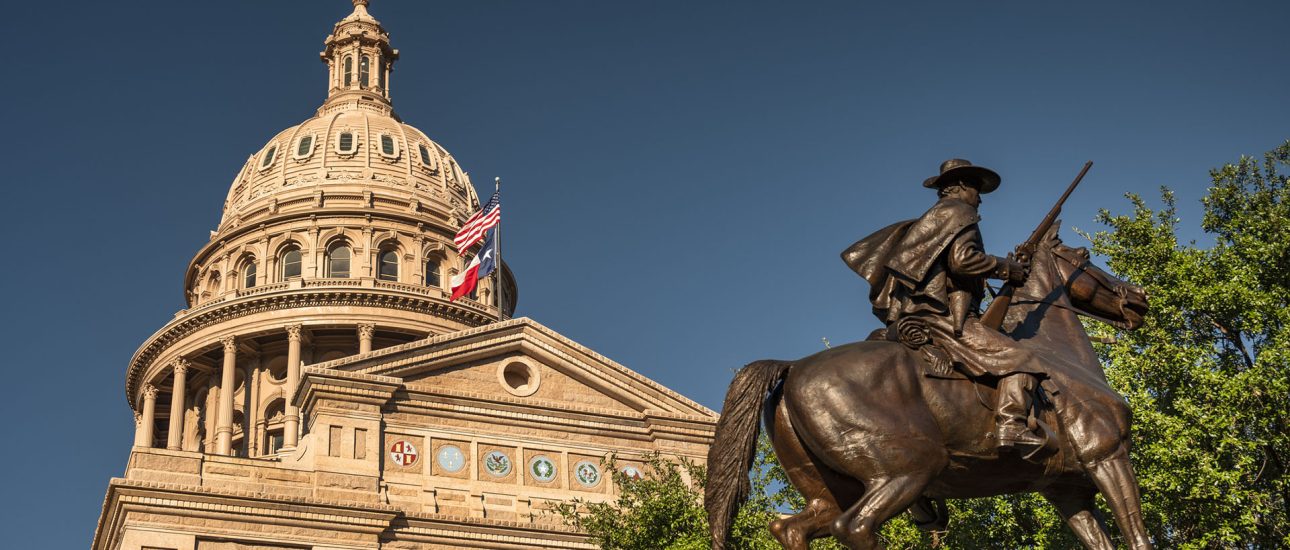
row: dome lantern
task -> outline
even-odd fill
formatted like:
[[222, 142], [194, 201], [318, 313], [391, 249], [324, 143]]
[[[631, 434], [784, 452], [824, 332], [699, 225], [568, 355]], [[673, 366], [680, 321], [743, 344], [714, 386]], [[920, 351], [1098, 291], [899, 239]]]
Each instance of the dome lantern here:
[[376, 99], [388, 105], [390, 99], [389, 86], [393, 63], [398, 59], [399, 52], [390, 46], [389, 35], [377, 20], [367, 12], [368, 0], [353, 0], [354, 10], [351, 14], [335, 24], [333, 31], [324, 42], [325, 48], [320, 54], [320, 58], [329, 68], [329, 83], [328, 104], [359, 94], [367, 99]]

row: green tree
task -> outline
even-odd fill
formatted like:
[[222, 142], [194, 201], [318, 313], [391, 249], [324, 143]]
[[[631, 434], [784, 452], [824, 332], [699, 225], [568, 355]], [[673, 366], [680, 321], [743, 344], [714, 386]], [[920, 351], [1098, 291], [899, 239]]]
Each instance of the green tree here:
[[[1093, 235], [1094, 249], [1114, 272], [1146, 288], [1152, 310], [1141, 330], [1115, 335], [1115, 342], [1099, 347], [1112, 384], [1127, 397], [1134, 412], [1133, 458], [1143, 492], [1145, 517], [1159, 546], [1183, 548], [1290, 548], [1290, 518], [1286, 517], [1290, 490], [1290, 435], [1286, 431], [1290, 408], [1290, 204], [1290, 188], [1283, 170], [1290, 159], [1290, 141], [1258, 159], [1246, 157], [1211, 171], [1212, 184], [1204, 201], [1202, 228], [1214, 241], [1211, 246], [1180, 242], [1174, 194], [1162, 188], [1162, 206], [1153, 210], [1137, 195], [1129, 195], [1134, 212], [1121, 216], [1102, 211], [1098, 220], [1111, 228]], [[1094, 330], [1111, 337], [1111, 328], [1098, 326]]]
[[[606, 462], [606, 470], [611, 472], [617, 495], [617, 500], [604, 503], [591, 502], [581, 499], [556, 505], [554, 512], [567, 523], [589, 534], [600, 547], [609, 550], [705, 550], [711, 547], [706, 513], [702, 505], [702, 487], [706, 477], [706, 469], [687, 460], [674, 462], [655, 454], [646, 456], [646, 466], [640, 479], [629, 478], [617, 468], [613, 457]], [[743, 505], [736, 518], [731, 537], [733, 547], [752, 550], [775, 550], [780, 547], [770, 536], [765, 526], [778, 516], [774, 509], [766, 453], [761, 453], [753, 473], [752, 497]]]

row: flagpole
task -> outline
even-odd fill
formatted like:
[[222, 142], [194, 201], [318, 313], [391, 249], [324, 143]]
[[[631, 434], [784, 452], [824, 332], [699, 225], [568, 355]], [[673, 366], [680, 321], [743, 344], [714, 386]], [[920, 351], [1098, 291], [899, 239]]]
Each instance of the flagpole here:
[[[498, 322], [504, 321], [505, 313], [505, 304], [503, 290], [503, 279], [502, 272], [504, 268], [501, 259], [500, 251], [501, 231], [501, 223], [499, 216], [495, 232], [493, 245], [494, 249], [494, 254], [497, 264], [495, 271], [495, 279], [498, 308]], [[500, 208], [500, 177], [495, 177], [495, 192], [498, 196], [498, 203], [497, 208]]]

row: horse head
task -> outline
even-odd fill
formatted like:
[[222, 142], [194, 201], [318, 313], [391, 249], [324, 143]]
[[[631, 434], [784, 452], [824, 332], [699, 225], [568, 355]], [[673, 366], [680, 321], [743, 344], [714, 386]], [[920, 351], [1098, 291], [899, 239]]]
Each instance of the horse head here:
[[[1065, 290], [1063, 302], [1055, 305], [1067, 305], [1079, 313], [1108, 323], [1119, 328], [1130, 330], [1140, 327], [1148, 310], [1148, 297], [1143, 288], [1113, 276], [1091, 262], [1088, 249], [1084, 247], [1075, 248], [1064, 244], [1058, 237], [1055, 224], [1037, 248], [1032, 267], [1032, 275], [1047, 272], [1053, 280], [1047, 286], [1041, 281], [1030, 281], [1041, 287], [1049, 286], [1041, 294], [1052, 295], [1053, 286], [1059, 286]], [[1033, 286], [1027, 283], [1027, 289]]]

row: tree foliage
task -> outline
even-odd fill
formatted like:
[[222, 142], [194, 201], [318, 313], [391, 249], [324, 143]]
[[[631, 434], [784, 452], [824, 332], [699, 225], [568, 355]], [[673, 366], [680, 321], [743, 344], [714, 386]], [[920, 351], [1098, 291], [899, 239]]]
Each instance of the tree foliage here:
[[[1162, 187], [1160, 207], [1152, 208], [1140, 196], [1129, 194], [1132, 212], [1118, 215], [1103, 209], [1097, 220], [1107, 228], [1090, 236], [1094, 250], [1118, 276], [1145, 287], [1152, 308], [1142, 328], [1128, 333], [1091, 321], [1090, 333], [1109, 343], [1096, 345], [1112, 385], [1128, 399], [1134, 418], [1132, 457], [1142, 491], [1144, 516], [1156, 545], [1163, 548], [1290, 548], [1290, 324], [1290, 176], [1282, 172], [1290, 162], [1290, 140], [1259, 159], [1245, 157], [1212, 171], [1200, 226], [1213, 244], [1181, 243], [1174, 193]], [[707, 525], [700, 499], [704, 468], [688, 463], [677, 464], [653, 456], [645, 480], [631, 480], [615, 472], [619, 500], [605, 504], [578, 502], [560, 507], [558, 513], [609, 549], [708, 549]], [[1036, 494], [951, 501], [949, 531], [932, 536], [918, 531], [905, 513], [889, 522], [881, 533], [890, 548], [1077, 548], [1078, 543], [1052, 508]], [[752, 474], [753, 496], [739, 511], [731, 541], [735, 549], [778, 549], [765, 527], [781, 511], [800, 510], [805, 503], [789, 484], [763, 437]], [[832, 539], [813, 542], [812, 548], [841, 548]]]
[[1290, 485], [1290, 434], [1286, 433], [1290, 404], [1290, 330], [1290, 188], [1283, 170], [1290, 160], [1289, 141], [1259, 159], [1246, 157], [1211, 171], [1212, 183], [1205, 198], [1201, 228], [1214, 240], [1211, 246], [1180, 242], [1174, 194], [1162, 188], [1162, 206], [1152, 210], [1141, 197], [1129, 195], [1134, 212], [1117, 216], [1103, 210], [1098, 220], [1111, 228], [1093, 235], [1094, 249], [1113, 271], [1146, 288], [1152, 310], [1141, 330], [1117, 335], [1115, 343], [1099, 347], [1112, 384], [1127, 397], [1134, 412], [1134, 461], [1144, 496], [1144, 511], [1148, 526], [1159, 546], [1183, 548], [1269, 548], [1290, 546], [1290, 517], [1286, 516]]

